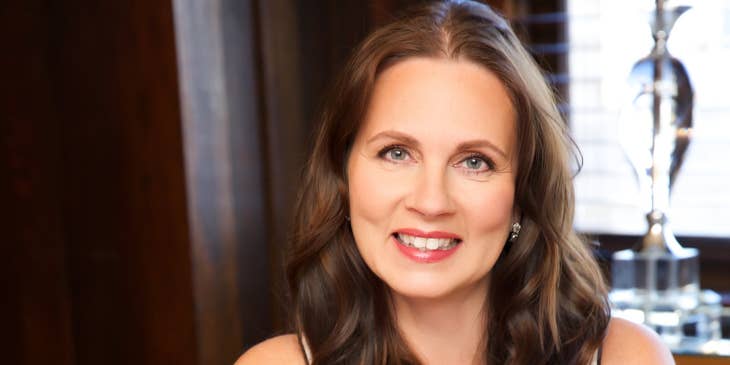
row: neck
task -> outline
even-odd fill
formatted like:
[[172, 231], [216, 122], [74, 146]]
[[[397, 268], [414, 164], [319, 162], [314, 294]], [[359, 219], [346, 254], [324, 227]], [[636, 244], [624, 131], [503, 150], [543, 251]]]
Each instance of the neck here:
[[437, 364], [478, 364], [483, 363], [484, 346], [485, 320], [484, 312], [486, 300], [487, 286], [486, 282], [480, 282], [474, 287], [455, 292], [446, 297], [437, 299], [427, 298], [409, 298], [393, 294], [394, 303], [397, 319], [398, 327], [412, 351], [419, 357], [424, 365]]

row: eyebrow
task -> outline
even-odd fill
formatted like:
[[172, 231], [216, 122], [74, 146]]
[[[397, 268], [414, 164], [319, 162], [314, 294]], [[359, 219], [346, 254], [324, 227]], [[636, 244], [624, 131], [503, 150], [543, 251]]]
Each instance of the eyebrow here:
[[376, 134], [367, 140], [365, 144], [369, 144], [379, 139], [383, 139], [388, 138], [402, 141], [407, 144], [412, 145], [416, 147], [420, 147], [420, 143], [416, 139], [409, 135], [405, 133], [392, 130], [387, 130]]
[[[494, 151], [506, 159], [509, 159], [506, 152], [490, 141], [483, 139], [476, 139], [462, 142], [457, 146], [457, 150], [461, 151], [478, 148], [488, 148]], [[376, 134], [367, 140], [365, 144], [369, 144], [378, 139], [388, 138], [402, 141], [407, 144], [419, 147], [420, 143], [413, 137], [405, 133], [391, 130], [387, 130]]]
[[472, 140], [463, 142], [458, 145], [458, 150], [467, 150], [477, 148], [481, 148], [485, 147], [493, 150], [506, 159], [509, 159], [506, 152], [494, 144], [487, 140], [476, 139], [478, 140]]

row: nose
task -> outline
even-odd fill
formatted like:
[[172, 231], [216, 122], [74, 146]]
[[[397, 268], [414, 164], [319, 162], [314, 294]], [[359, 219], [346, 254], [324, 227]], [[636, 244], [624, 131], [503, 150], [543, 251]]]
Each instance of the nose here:
[[415, 181], [413, 185], [413, 189], [405, 203], [407, 209], [427, 218], [431, 218], [450, 215], [454, 212], [454, 204], [448, 186], [447, 176], [446, 172], [441, 169], [430, 168], [432, 169], [424, 169], [421, 173], [414, 177]]

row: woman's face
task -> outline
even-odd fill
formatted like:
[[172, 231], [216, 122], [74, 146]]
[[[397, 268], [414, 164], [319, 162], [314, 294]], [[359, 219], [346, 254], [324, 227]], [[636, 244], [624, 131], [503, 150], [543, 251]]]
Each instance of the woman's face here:
[[359, 252], [371, 270], [397, 294], [415, 298], [440, 298], [460, 291], [482, 288], [508, 237], [511, 225], [515, 221], [514, 200], [516, 164], [516, 115], [506, 90], [495, 74], [472, 62], [425, 58], [411, 58], [393, 65], [378, 77], [366, 117], [355, 139], [348, 161], [348, 174], [351, 226]]

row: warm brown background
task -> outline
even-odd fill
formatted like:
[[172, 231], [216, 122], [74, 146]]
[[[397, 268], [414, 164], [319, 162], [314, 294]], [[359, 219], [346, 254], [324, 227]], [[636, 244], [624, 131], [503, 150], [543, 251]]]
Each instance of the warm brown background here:
[[[327, 85], [353, 46], [374, 26], [387, 21], [398, 10], [418, 0], [338, 1], [246, 0], [6, 1], [0, 5], [0, 30], [3, 51], [0, 57], [0, 190], [3, 293], [0, 310], [2, 330], [2, 364], [230, 364], [246, 348], [283, 328], [285, 308], [279, 254], [284, 243], [299, 173], [309, 147], [312, 119]], [[561, 1], [494, 0], [489, 2], [517, 21], [518, 32], [535, 44], [562, 42], [562, 24], [524, 21], [528, 14], [562, 11]], [[565, 72], [564, 54], [537, 55], [550, 72]], [[717, 289], [730, 290], [727, 278], [709, 271], [702, 278]], [[717, 248], [706, 266], [721, 270], [730, 259]], [[631, 239], [600, 238], [612, 248], [626, 246]], [[568, 85], [554, 84], [563, 92]]]

